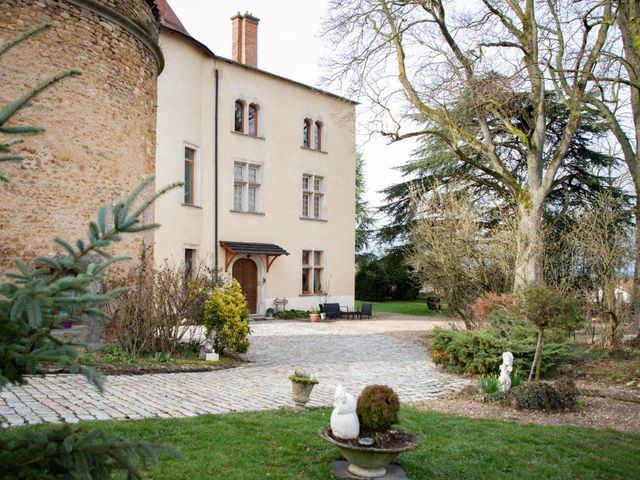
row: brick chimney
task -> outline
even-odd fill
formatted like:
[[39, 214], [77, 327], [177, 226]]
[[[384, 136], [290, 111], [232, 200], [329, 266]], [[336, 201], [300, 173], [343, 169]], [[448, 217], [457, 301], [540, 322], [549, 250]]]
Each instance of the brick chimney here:
[[237, 62], [246, 64], [257, 68], [257, 32], [259, 19], [252, 16], [248, 11], [243, 14], [239, 12], [232, 18], [232, 59]]

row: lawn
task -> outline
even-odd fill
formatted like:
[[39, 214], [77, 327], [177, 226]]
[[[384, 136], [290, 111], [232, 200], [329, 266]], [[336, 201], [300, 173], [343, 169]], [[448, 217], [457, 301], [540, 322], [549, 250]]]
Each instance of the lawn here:
[[369, 302], [358, 300], [356, 302], [356, 308], [360, 309], [362, 303], [372, 303], [374, 315], [377, 312], [382, 312], [395, 313], [419, 316], [430, 316], [441, 315], [443, 312], [432, 311], [427, 308], [425, 300], [403, 301], [370, 302]]
[[[640, 478], [640, 435], [575, 427], [541, 426], [472, 419], [431, 412], [422, 412], [404, 405], [401, 414], [401, 426], [415, 432], [423, 443], [416, 451], [401, 454], [400, 461], [412, 479], [596, 479], [617, 479]], [[286, 409], [275, 411], [203, 416], [185, 419], [152, 419], [136, 421], [116, 421], [94, 422], [99, 426], [135, 438], [170, 445], [182, 452], [182, 460], [162, 455], [160, 465], [148, 472], [146, 477], [156, 479], [220, 478], [253, 480], [259, 478], [324, 480], [332, 478], [329, 462], [340, 458], [338, 451], [320, 439], [317, 433], [318, 428], [329, 423], [331, 409], [323, 408], [301, 413]]]

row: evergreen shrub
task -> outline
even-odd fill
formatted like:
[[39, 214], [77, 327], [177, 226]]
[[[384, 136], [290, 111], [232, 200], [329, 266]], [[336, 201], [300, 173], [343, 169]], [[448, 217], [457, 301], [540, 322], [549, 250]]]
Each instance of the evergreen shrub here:
[[377, 433], [387, 431], [394, 424], [398, 422], [398, 414], [400, 406], [399, 398], [392, 388], [385, 385], [369, 385], [363, 389], [357, 400], [357, 412], [362, 430], [369, 433]]
[[569, 410], [575, 408], [575, 399], [568, 398], [550, 384], [543, 382], [533, 382], [527, 384], [519, 390], [516, 396], [516, 407], [520, 409], [526, 409], [546, 411], [556, 411]]
[[[514, 366], [517, 371], [528, 371], [535, 353], [535, 338], [530, 337], [512, 339], [500, 336], [490, 330], [481, 330], [475, 331], [435, 328], [432, 334], [430, 350], [434, 362], [452, 372], [485, 375], [498, 373], [502, 352], [509, 351], [514, 354]], [[564, 343], [548, 343], [543, 346], [542, 353], [542, 373], [549, 372], [556, 368], [560, 361], [570, 353], [571, 345]]]
[[204, 323], [207, 333], [215, 332], [213, 343], [216, 352], [220, 354], [225, 352], [236, 353], [245, 353], [251, 343], [246, 339], [250, 332], [248, 325], [249, 312], [246, 300], [240, 285], [236, 279], [215, 288], [209, 299], [205, 302]]

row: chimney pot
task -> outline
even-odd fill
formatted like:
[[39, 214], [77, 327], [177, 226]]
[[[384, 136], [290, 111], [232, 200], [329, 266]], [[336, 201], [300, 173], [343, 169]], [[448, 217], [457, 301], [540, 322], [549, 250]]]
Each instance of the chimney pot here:
[[232, 59], [237, 62], [252, 66], [257, 68], [257, 34], [259, 19], [253, 16], [248, 11], [243, 14], [239, 12], [231, 18], [232, 22]]

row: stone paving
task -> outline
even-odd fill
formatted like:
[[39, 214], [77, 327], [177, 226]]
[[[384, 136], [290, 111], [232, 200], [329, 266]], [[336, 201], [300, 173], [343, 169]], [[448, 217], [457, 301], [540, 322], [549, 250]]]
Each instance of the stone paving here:
[[[105, 376], [104, 394], [100, 393], [81, 376], [68, 374], [32, 377], [25, 386], [7, 388], [0, 393], [0, 419], [4, 426], [52, 422], [73, 422], [97, 419], [136, 419], [150, 417], [185, 417], [208, 413], [220, 413], [269, 409], [291, 406], [289, 374], [296, 368], [305, 368], [320, 379], [311, 396], [310, 406], [331, 405], [336, 385], [341, 384], [356, 395], [367, 384], [380, 383], [392, 386], [404, 402], [426, 400], [460, 388], [467, 384], [466, 380], [438, 372], [420, 344], [384, 334], [395, 329], [407, 330], [407, 326], [400, 322], [374, 320], [355, 322], [316, 323], [288, 321], [263, 321], [252, 324], [251, 347], [247, 358], [252, 362], [236, 368], [211, 372]], [[427, 320], [411, 324], [411, 329], [427, 330], [433, 325]]]

